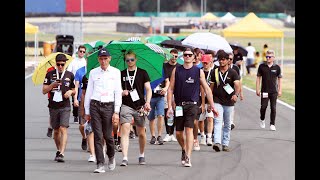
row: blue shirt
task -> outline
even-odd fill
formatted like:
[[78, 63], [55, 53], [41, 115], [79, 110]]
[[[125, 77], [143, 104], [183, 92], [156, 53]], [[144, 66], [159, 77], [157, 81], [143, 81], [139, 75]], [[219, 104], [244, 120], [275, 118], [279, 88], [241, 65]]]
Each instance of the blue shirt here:
[[75, 81], [79, 81], [78, 94], [78, 98], [77, 96], [78, 101], [81, 101], [81, 96], [82, 90], [81, 85], [82, 87], [81, 83], [82, 85], [82, 79], [83, 77], [86, 73], [86, 66], [84, 66], [80, 68], [76, 71], [75, 77]]

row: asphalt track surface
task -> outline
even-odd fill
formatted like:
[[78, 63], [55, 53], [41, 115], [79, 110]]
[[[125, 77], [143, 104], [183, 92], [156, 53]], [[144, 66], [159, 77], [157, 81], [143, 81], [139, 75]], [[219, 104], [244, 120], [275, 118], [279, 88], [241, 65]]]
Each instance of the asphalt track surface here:
[[245, 100], [237, 102], [235, 109], [235, 119], [236, 127], [231, 133], [230, 152], [216, 152], [212, 150], [212, 146], [201, 146], [201, 150], [196, 152], [193, 150], [191, 160], [192, 164], [191, 168], [183, 167], [180, 163], [181, 150], [178, 142], [168, 142], [163, 145], [150, 145], [150, 132], [148, 127], [147, 131], [147, 143], [145, 153], [147, 165], [138, 165], [138, 155], [139, 151], [137, 138], [130, 140], [128, 160], [130, 164], [126, 167], [121, 167], [122, 155], [119, 151], [115, 155], [117, 165], [114, 171], [110, 171], [106, 170], [106, 173], [98, 174], [92, 173], [97, 164], [88, 162], [89, 153], [81, 149], [81, 136], [78, 128], [78, 124], [73, 123], [72, 114], [70, 118], [70, 126], [68, 130], [68, 141], [65, 153], [65, 163], [58, 163], [53, 160], [55, 155], [56, 150], [53, 139], [47, 137], [46, 134], [49, 114], [47, 106], [47, 96], [42, 94], [41, 90], [42, 86], [34, 86], [30, 76], [25, 81], [25, 179], [28, 180], [85, 180], [89, 179], [138, 180], [151, 179], [176, 180], [190, 179], [203, 180], [290, 180], [295, 179], [295, 111], [280, 103], [277, 104], [276, 131], [269, 131], [269, 125], [270, 108], [268, 107], [266, 115], [266, 129], [260, 129], [259, 124], [259, 115], [260, 99], [251, 91], [244, 89]]

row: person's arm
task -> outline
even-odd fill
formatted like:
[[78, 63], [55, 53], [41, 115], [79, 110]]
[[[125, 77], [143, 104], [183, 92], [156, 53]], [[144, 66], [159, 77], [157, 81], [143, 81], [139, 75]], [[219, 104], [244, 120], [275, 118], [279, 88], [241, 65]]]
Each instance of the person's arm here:
[[81, 97], [82, 101], [80, 101], [79, 109], [80, 107], [80, 113], [81, 117], [83, 117], [84, 119], [85, 114], [84, 105], [84, 101], [86, 90], [84, 89], [82, 89]]
[[[174, 68], [171, 75], [170, 79], [170, 83], [167, 93], [167, 94], [168, 110], [172, 109], [173, 103], [172, 104], [173, 96], [175, 81], [175, 74], [176, 68]], [[168, 114], [167, 117], [169, 117]]]
[[151, 109], [150, 103], [152, 95], [152, 91], [150, 83], [150, 81], [147, 82], [146, 83], [145, 81], [144, 86], [146, 90], [146, 98], [145, 107], [147, 111], [150, 111]]
[[240, 81], [239, 80], [235, 80], [234, 83], [235, 94], [232, 96], [231, 101], [232, 99], [235, 103], [236, 102], [238, 97], [239, 97], [241, 89], [240, 85]]
[[74, 101], [74, 105], [75, 107], [79, 107], [79, 102], [77, 96], [78, 98], [78, 90], [80, 82], [77, 80], [75, 80], [75, 86]]
[[115, 99], [115, 104], [114, 111], [115, 113], [119, 113], [120, 111], [120, 107], [122, 103], [122, 93], [121, 76], [121, 72], [119, 71], [117, 71], [117, 74], [115, 76], [115, 92], [114, 97], [115, 97], [114, 101]]
[[279, 78], [278, 76], [278, 97], [281, 97], [282, 93], [282, 78]]
[[169, 87], [170, 83], [169, 78], [166, 78], [165, 81], [165, 87], [163, 88], [162, 89], [160, 94], [162, 95], [166, 94], [167, 91]]
[[205, 76], [205, 75], [202, 69], [200, 69], [200, 83], [204, 89], [205, 92], [212, 111], [215, 117], [219, 116], [218, 115], [218, 112], [214, 107], [213, 97], [212, 92], [209, 86], [206, 81]]
[[256, 95], [259, 96], [260, 96], [260, 86], [261, 76], [257, 76], [256, 81]]
[[45, 78], [44, 81], [43, 85], [42, 92], [44, 95], [46, 94], [54, 88], [59, 87], [57, 86], [61, 85], [61, 82], [59, 83], [56, 81], [52, 83], [49, 83], [50, 79], [50, 75], [47, 73]]
[[203, 88], [200, 84], [201, 101], [201, 112], [204, 113], [205, 111], [205, 100], [206, 96]]
[[93, 77], [91, 76], [95, 75], [92, 73], [95, 73], [91, 71], [89, 75], [88, 83], [86, 92], [84, 101], [85, 115], [89, 115], [90, 113], [90, 105], [91, 97], [93, 93], [94, 86]]

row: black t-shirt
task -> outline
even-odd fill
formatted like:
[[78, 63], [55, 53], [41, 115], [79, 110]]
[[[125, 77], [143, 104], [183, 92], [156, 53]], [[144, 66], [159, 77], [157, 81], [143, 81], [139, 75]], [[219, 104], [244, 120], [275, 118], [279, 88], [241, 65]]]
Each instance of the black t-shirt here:
[[[57, 109], [66, 107], [70, 107], [70, 102], [69, 98], [64, 98], [63, 96], [66, 92], [67, 91], [73, 89], [71, 88], [75, 88], [74, 81], [74, 77], [73, 73], [69, 71], [65, 71], [65, 73], [62, 79], [61, 80], [62, 86], [61, 84], [60, 89], [62, 92], [62, 97], [63, 101], [59, 102], [57, 102], [53, 101], [54, 91], [55, 90], [52, 90], [49, 92], [50, 94], [48, 107], [50, 108]], [[49, 85], [54, 82], [57, 78], [56, 69], [50, 71], [46, 74], [43, 85]], [[59, 77], [61, 77], [62, 73], [59, 73]]]
[[240, 74], [240, 70], [238, 66], [234, 64], [232, 64], [231, 67], [233, 69], [238, 73], [240, 79], [241, 79]]
[[[165, 63], [163, 63], [164, 77], [165, 79], [167, 78], [169, 78], [169, 81], [173, 70], [175, 67], [181, 65], [177, 63], [174, 65], [172, 65], [167, 62]], [[157, 93], [154, 93], [154, 91], [152, 91], [152, 98], [157, 97], [162, 97], [165, 96]], [[165, 86], [165, 81], [166, 80], [163, 81], [158, 85], [162, 88], [166, 87]]]
[[[238, 54], [234, 54], [233, 60], [233, 64], [236, 64], [237, 61], [242, 60], [243, 60], [243, 56], [239, 51]], [[241, 66], [237, 66], [239, 67], [240, 70], [241, 68]]]
[[[214, 74], [214, 69], [217, 67], [215, 66], [214, 68], [208, 71], [205, 71], [203, 67], [202, 69], [204, 72], [206, 81], [208, 85], [209, 87], [212, 81], [211, 80], [211, 79], [213, 72]], [[209, 103], [208, 102], [207, 96], [205, 99], [205, 104]], [[200, 100], [201, 98], [201, 92], [200, 94]], [[210, 71], [210, 75], [209, 73]], [[209, 78], [208, 76], [209, 74]]]
[[[150, 80], [149, 76], [146, 71], [140, 68], [137, 68], [137, 71], [133, 86], [133, 89], [136, 89], [139, 97], [139, 100], [138, 100], [134, 102], [132, 101], [130, 93], [129, 94], [128, 96], [122, 96], [122, 104], [123, 104], [130, 107], [134, 109], [138, 109], [139, 106], [143, 106], [145, 104], [144, 93], [144, 83], [149, 82], [150, 82]], [[122, 71], [121, 72], [121, 79], [122, 89], [131, 91], [132, 89], [129, 83], [127, 75], [127, 69], [126, 69]], [[129, 76], [133, 81], [133, 78], [135, 70], [133, 71], [129, 71]]]
[[88, 81], [88, 77], [87, 79], [86, 75], [84, 75], [81, 82], [83, 82], [81, 84], [81, 88], [82, 90], [86, 90], [87, 89]]
[[[239, 76], [236, 71], [230, 68], [227, 71], [221, 75], [223, 76], [221, 77], [225, 78], [225, 81], [224, 83], [219, 75], [220, 69], [218, 71], [219, 83], [219, 87], [217, 84], [215, 70], [213, 73], [211, 77], [211, 81], [214, 83], [213, 94], [213, 99], [215, 103], [218, 103], [222, 105], [229, 106], [234, 106], [234, 102], [231, 99], [231, 97], [235, 94], [234, 81], [236, 80], [240, 80], [239, 77]], [[227, 93], [223, 87], [225, 84], [229, 84], [234, 90], [230, 95]], [[225, 77], [226, 75], [227, 75], [226, 79]]]
[[270, 67], [265, 63], [259, 65], [257, 73], [257, 76], [261, 76], [262, 78], [261, 92], [275, 93], [278, 92], [278, 83], [277, 78], [282, 78], [280, 65], [274, 64]]

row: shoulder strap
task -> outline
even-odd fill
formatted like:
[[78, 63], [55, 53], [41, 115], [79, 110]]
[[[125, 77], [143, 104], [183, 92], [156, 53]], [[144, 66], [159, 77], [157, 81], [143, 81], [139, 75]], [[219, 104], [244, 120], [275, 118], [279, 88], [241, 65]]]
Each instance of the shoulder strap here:
[[215, 68], [215, 77], [217, 85], [218, 87], [220, 83], [219, 81], [218, 68]]

